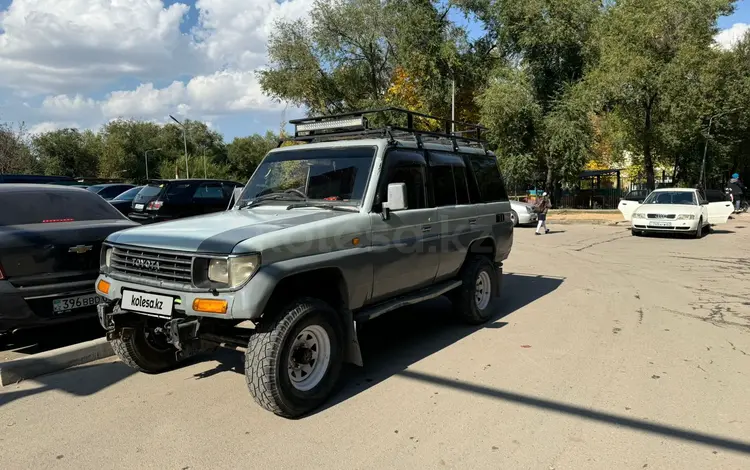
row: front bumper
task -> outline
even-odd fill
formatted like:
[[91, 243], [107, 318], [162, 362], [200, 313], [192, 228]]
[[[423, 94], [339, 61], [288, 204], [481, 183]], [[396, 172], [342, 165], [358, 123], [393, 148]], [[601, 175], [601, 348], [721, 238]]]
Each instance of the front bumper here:
[[519, 213], [518, 216], [519, 220], [519, 224], [525, 225], [526, 224], [530, 224], [537, 223], [538, 221], [538, 215], [535, 213]]
[[47, 285], [21, 288], [14, 286], [8, 281], [0, 281], [0, 332], [5, 332], [22, 329], [46, 326], [70, 322], [82, 319], [96, 317], [96, 310], [95, 306], [54, 314], [52, 304], [55, 299], [95, 293], [92, 281], [79, 281], [61, 284]]
[[[631, 226], [635, 229], [640, 231], [649, 232], [674, 233], [680, 233], [695, 232], [698, 228], [698, 220], [670, 220], [670, 221], [646, 219], [632, 219]], [[665, 225], [654, 225], [654, 223], [663, 224]]]
[[[96, 282], [97, 293], [111, 301], [121, 302], [124, 290], [142, 293], [168, 296], [174, 298], [174, 303], [172, 315], [177, 314], [191, 317], [195, 316], [222, 319], [233, 319], [250, 320], [259, 318], [276, 285], [276, 281], [267, 271], [260, 269], [245, 286], [236, 291], [214, 293], [202, 291], [194, 291], [188, 292], [167, 288], [141, 284], [133, 281], [128, 281], [101, 274]], [[227, 304], [227, 310], [225, 314], [209, 313], [196, 311], [193, 306], [196, 299], [226, 300]], [[104, 293], [97, 288], [102, 280], [110, 284], [108, 293]], [[147, 315], [149, 313], [133, 311], [139, 313]]]

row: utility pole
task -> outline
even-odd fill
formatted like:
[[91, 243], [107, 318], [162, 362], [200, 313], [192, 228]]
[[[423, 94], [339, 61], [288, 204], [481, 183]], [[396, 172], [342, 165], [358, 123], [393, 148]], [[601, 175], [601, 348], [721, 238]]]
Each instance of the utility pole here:
[[708, 145], [710, 137], [712, 123], [714, 119], [734, 112], [744, 108], [738, 107], [722, 112], [710, 116], [707, 132], [704, 149], [699, 180], [699, 184], [701, 184], [704, 192], [706, 188], [705, 173], [705, 168], [707, 152]]
[[187, 149], [186, 133], [186, 129], [185, 125], [170, 114], [169, 117], [179, 125], [181, 126], [183, 131], [184, 151], [185, 158], [186, 164], [186, 179], [189, 179], [189, 163]]
[[150, 149], [145, 151], [145, 163], [146, 181], [150, 180], [149, 179], [148, 168], [148, 156], [149, 152], [159, 151], [163, 149], [159, 148], [156, 148], [154, 149]]
[[452, 88], [451, 119], [452, 119], [451, 126], [451, 132], [454, 136], [455, 134], [455, 79], [452, 79]]
[[203, 147], [203, 154], [204, 172], [204, 178], [207, 178], [207, 173], [206, 154], [206, 149], [207, 148]]

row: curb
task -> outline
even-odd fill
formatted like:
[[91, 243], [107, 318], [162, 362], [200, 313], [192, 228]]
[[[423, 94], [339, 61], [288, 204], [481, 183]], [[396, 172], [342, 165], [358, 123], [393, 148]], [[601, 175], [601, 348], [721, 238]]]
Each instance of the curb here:
[[112, 356], [114, 353], [109, 342], [104, 337], [94, 340], [36, 354], [29, 356], [0, 363], [0, 386], [5, 386], [66, 369]]

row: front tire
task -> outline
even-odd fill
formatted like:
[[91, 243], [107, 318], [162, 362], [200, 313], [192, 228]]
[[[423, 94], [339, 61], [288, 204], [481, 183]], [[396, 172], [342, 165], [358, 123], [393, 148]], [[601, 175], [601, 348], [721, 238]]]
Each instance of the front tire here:
[[293, 418], [306, 414], [321, 405], [329, 396], [338, 382], [343, 362], [344, 350], [344, 336], [340, 318], [336, 311], [326, 303], [312, 298], [301, 298], [291, 303], [281, 311], [274, 321], [251, 336], [245, 358], [245, 377], [250, 392], [257, 404], [279, 416]]
[[114, 339], [110, 341], [111, 346], [121, 361], [132, 368], [144, 373], [153, 374], [165, 371], [175, 366], [178, 362], [175, 348], [166, 342], [166, 337], [162, 340], [148, 326], [146, 321], [139, 326], [135, 327], [130, 336], [127, 340], [119, 339]]
[[478, 256], [468, 259], [461, 275], [462, 285], [453, 293], [452, 300], [455, 314], [465, 322], [474, 325], [478, 325], [486, 322], [492, 318], [498, 307], [500, 291], [500, 279], [498, 271], [494, 264], [486, 257]]
[[699, 239], [703, 237], [704, 234], [703, 229], [703, 223], [702, 219], [703, 218], [699, 219], [697, 228], [693, 235], [695, 239]]
[[517, 227], [519, 224], [519, 219], [518, 215], [516, 211], [512, 210], [511, 213], [511, 220], [513, 224], [514, 227]]

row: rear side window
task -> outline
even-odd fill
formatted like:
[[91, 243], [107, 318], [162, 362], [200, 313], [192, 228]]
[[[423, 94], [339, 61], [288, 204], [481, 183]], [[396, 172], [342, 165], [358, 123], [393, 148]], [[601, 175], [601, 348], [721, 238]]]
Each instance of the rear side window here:
[[469, 187], [467, 179], [466, 165], [462, 157], [452, 154], [440, 152], [430, 152], [429, 156], [430, 164], [430, 174], [433, 187], [435, 202], [436, 207], [470, 203]]
[[490, 202], [507, 201], [508, 199], [506, 191], [497, 163], [496, 157], [491, 155], [471, 155], [470, 158], [471, 165], [482, 202]]
[[221, 199], [225, 198], [223, 188], [221, 183], [204, 183], [198, 187], [193, 196], [194, 199]]
[[80, 221], [89, 221], [113, 219], [123, 219], [122, 215], [110, 204], [97, 195], [85, 190], [75, 191], [53, 191], [35, 190], [28, 191], [0, 192], [0, 226]]
[[171, 203], [190, 203], [198, 185], [195, 183], [172, 183], [167, 188], [164, 198]]

